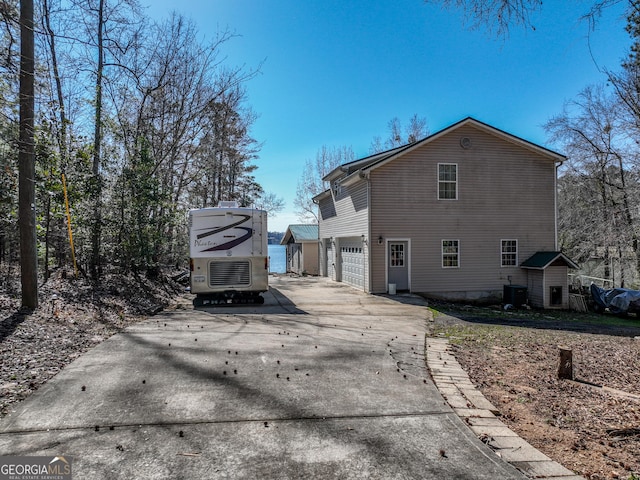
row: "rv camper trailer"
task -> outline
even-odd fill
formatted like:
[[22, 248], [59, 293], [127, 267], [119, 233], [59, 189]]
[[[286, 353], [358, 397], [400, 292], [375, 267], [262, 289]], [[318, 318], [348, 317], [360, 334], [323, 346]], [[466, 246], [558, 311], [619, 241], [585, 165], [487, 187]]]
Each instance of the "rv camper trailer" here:
[[190, 280], [191, 292], [196, 295], [194, 306], [236, 303], [264, 303], [264, 299], [260, 294], [268, 290], [267, 212], [263, 210], [248, 208], [241, 208], [234, 202], [222, 202], [216, 207], [189, 210], [190, 254]]

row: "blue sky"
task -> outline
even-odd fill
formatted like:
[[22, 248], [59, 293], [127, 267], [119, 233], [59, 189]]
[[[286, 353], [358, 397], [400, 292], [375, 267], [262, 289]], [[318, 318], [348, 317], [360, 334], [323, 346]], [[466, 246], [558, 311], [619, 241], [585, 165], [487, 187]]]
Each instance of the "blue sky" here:
[[314, 159], [321, 146], [351, 146], [357, 157], [368, 155], [371, 142], [376, 135], [386, 138], [388, 121], [397, 116], [405, 125], [414, 114], [425, 118], [432, 133], [469, 116], [551, 149], [542, 126], [585, 87], [605, 80], [602, 68], [617, 70], [630, 44], [621, 5], [609, 8], [599, 20], [595, 31], [589, 32], [588, 24], [580, 19], [593, 0], [558, 0], [544, 2], [542, 11], [531, 18], [536, 30], [514, 27], [506, 38], [500, 38], [485, 29], [471, 30], [461, 11], [413, 0], [188, 0], [178, 1], [154, 0], [147, 12], [158, 20], [176, 11], [195, 21], [203, 37], [212, 39], [218, 30], [230, 29], [238, 35], [223, 46], [228, 65], [245, 65], [248, 70], [262, 64], [260, 74], [247, 83], [248, 103], [259, 116], [252, 130], [253, 137], [263, 144], [255, 177], [265, 190], [285, 199], [285, 211], [269, 217], [269, 231], [284, 231], [290, 223], [299, 223], [293, 210], [296, 187], [306, 160]]

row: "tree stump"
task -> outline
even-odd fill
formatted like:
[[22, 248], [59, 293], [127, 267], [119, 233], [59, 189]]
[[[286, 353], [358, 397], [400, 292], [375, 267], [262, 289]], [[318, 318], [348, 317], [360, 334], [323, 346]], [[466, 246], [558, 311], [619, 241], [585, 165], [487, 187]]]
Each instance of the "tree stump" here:
[[568, 379], [573, 380], [573, 372], [572, 351], [569, 347], [559, 346], [560, 356], [558, 371], [558, 379]]

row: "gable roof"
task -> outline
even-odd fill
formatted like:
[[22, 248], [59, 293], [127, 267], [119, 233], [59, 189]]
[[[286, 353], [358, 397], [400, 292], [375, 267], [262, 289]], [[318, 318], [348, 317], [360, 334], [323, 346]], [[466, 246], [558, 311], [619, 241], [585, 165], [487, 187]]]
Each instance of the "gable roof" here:
[[359, 159], [349, 162], [339, 166], [327, 174], [322, 180], [330, 181], [345, 174], [349, 175], [357, 171], [379, 162], [383, 161], [402, 152], [418, 142], [415, 142], [410, 144], [405, 145], [381, 152]]
[[470, 125], [492, 135], [496, 136], [510, 143], [520, 146], [557, 162], [562, 162], [566, 161], [566, 156], [503, 131], [470, 117], [466, 118], [418, 141], [346, 163], [329, 172], [322, 180], [330, 182], [347, 174], [343, 181], [348, 181], [349, 177], [364, 175], [369, 171], [387, 163], [405, 153], [429, 143], [461, 127]]
[[305, 242], [318, 241], [319, 237], [319, 228], [317, 224], [298, 224], [296, 225], [289, 225], [285, 234], [281, 240], [280, 244], [283, 245], [288, 244], [291, 238], [294, 243], [301, 243]]
[[548, 252], [537, 252], [526, 260], [520, 265], [522, 268], [543, 270], [558, 260], [562, 261], [570, 268], [577, 269], [580, 267], [561, 252], [553, 251]]

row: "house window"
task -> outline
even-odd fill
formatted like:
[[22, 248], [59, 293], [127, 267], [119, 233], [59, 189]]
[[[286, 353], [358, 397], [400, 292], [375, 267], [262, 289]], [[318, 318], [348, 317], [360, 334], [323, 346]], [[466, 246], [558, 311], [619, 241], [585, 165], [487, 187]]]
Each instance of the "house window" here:
[[457, 164], [452, 164], [438, 163], [438, 199], [443, 200], [457, 200]]
[[501, 240], [501, 266], [504, 267], [517, 266], [517, 240]]
[[455, 268], [459, 267], [459, 240], [442, 240], [442, 268]]
[[404, 267], [405, 263], [404, 248], [404, 244], [400, 243], [401, 244], [390, 244], [390, 267]]
[[334, 197], [338, 197], [341, 193], [342, 191], [342, 187], [339, 180], [337, 180], [332, 183], [333, 189]]

